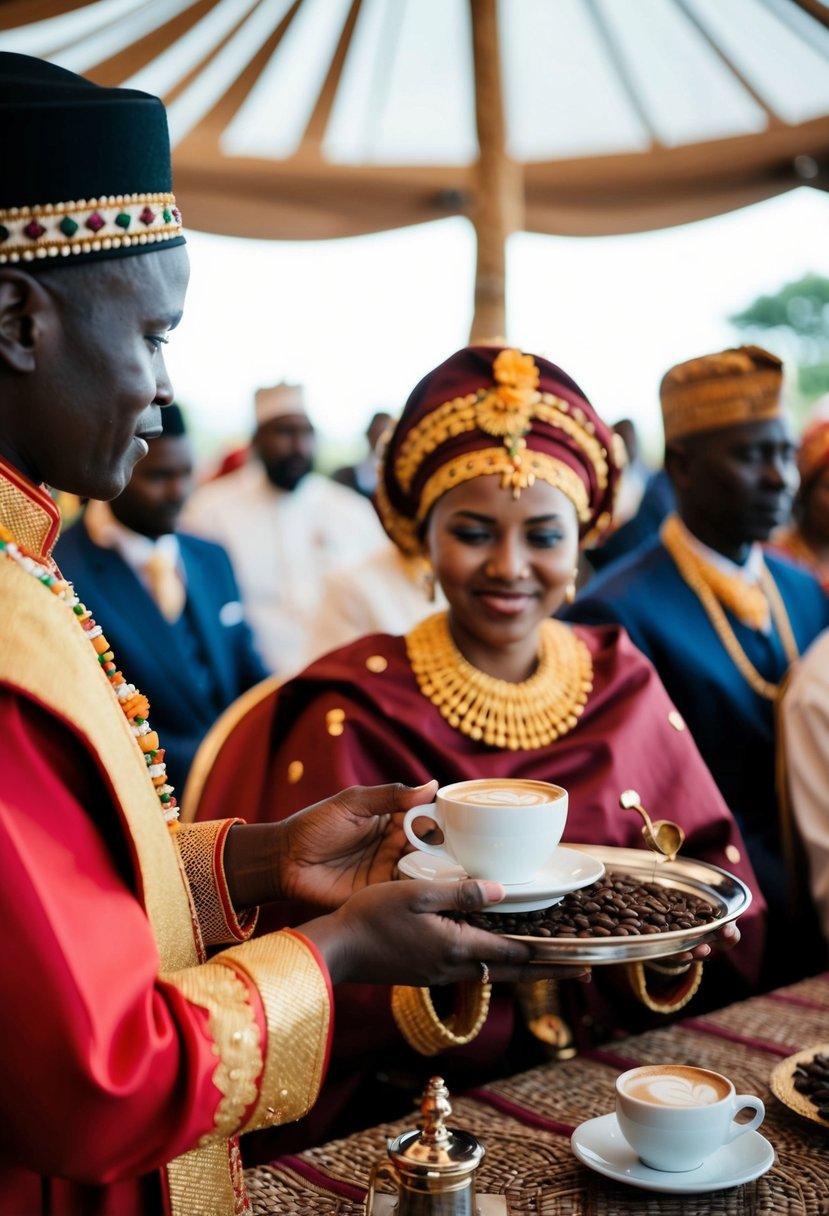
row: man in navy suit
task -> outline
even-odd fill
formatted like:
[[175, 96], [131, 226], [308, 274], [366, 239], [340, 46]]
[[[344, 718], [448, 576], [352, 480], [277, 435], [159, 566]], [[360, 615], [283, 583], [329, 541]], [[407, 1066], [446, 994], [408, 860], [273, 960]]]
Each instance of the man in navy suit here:
[[129, 486], [110, 504], [91, 500], [80, 517], [61, 537], [54, 552], [60, 569], [84, 597], [86, 588], [94, 588], [95, 614], [122, 665], [150, 700], [153, 723], [165, 740], [167, 770], [180, 795], [198, 745], [221, 711], [245, 690], [269, 674], [254, 647], [229, 558], [221, 546], [176, 531], [178, 519], [193, 484], [193, 454], [180, 409], [175, 404], [162, 411], [163, 435], [148, 441], [149, 453], [136, 465]]
[[[755, 347], [741, 347], [685, 361], [666, 372], [660, 392], [666, 443], [665, 464], [676, 494], [677, 514], [669, 514], [655, 537], [592, 578], [563, 616], [582, 623], [621, 623], [640, 650], [652, 661], [679, 713], [671, 725], [688, 728], [742, 831], [757, 878], [770, 909], [765, 985], [773, 987], [804, 975], [804, 957], [816, 971], [824, 954], [806, 887], [779, 774], [784, 756], [776, 751], [776, 708], [789, 667], [829, 623], [829, 600], [812, 574], [763, 551], [763, 542], [788, 517], [797, 483], [795, 449], [783, 402], [783, 368], [777, 356]], [[654, 816], [670, 816], [670, 806], [648, 808]]]

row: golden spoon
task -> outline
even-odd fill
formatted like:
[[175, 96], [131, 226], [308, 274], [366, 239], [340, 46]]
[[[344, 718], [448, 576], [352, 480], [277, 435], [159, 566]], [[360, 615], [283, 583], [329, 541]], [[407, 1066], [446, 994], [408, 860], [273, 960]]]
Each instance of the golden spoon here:
[[641, 804], [639, 794], [633, 788], [622, 792], [619, 802], [622, 808], [636, 810], [641, 816], [644, 822], [642, 834], [649, 847], [667, 859], [673, 861], [676, 857], [685, 839], [685, 833], [680, 826], [669, 820], [652, 821], [648, 813]]

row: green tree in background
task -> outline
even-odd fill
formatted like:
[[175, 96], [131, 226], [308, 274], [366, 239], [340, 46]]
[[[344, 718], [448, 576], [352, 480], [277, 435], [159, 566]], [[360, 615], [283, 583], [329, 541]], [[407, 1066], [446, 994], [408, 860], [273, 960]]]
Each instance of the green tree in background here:
[[829, 279], [810, 272], [798, 280], [784, 285], [775, 294], [760, 296], [743, 311], [731, 316], [729, 320], [740, 331], [743, 340], [761, 345], [775, 352], [789, 365], [797, 368], [797, 382], [792, 387], [792, 410], [801, 420], [816, 399], [829, 391]]

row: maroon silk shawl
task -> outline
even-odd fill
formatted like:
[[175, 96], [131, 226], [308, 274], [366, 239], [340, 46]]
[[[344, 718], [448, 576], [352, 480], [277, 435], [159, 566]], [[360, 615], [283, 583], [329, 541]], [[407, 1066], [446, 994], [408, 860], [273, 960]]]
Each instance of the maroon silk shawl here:
[[[274, 702], [257, 710], [258, 720], [232, 734], [222, 756], [227, 771], [246, 772], [234, 811], [251, 821], [281, 818], [351, 785], [398, 781], [414, 785], [436, 777], [441, 785], [462, 779], [492, 776], [535, 778], [554, 782], [569, 790], [569, 813], [563, 841], [644, 848], [639, 815], [618, 805], [621, 791], [634, 787], [653, 818], [672, 818], [686, 830], [685, 856], [719, 865], [742, 878], [754, 892], [754, 903], [740, 922], [742, 942], [706, 966], [702, 988], [690, 1008], [695, 1011], [746, 995], [756, 980], [762, 951], [764, 906], [737, 826], [653, 668], [618, 627], [573, 626], [593, 654], [594, 687], [577, 728], [549, 746], [532, 752], [497, 750], [475, 742], [453, 729], [419, 690], [408, 663], [403, 638], [373, 634], [325, 656], [280, 688]], [[349, 1060], [354, 1069], [375, 1059], [384, 1047], [399, 1053], [403, 1044], [390, 1016], [388, 997], [374, 986], [338, 987], [331, 1077]], [[658, 1020], [628, 995], [616, 968], [596, 968], [591, 985], [560, 985], [574, 1029], [582, 1038], [589, 1023], [593, 1038], [637, 1030]], [[483, 1067], [500, 1058], [512, 1033], [510, 1001], [502, 1000], [475, 1044], [446, 1054], [473, 1053]], [[208, 788], [198, 817], [220, 813], [218, 791]], [[265, 924], [295, 923], [310, 910], [292, 907], [279, 919], [265, 917]], [[324, 1134], [325, 1087], [313, 1134]], [[740, 861], [729, 861], [725, 850], [731, 845]]]

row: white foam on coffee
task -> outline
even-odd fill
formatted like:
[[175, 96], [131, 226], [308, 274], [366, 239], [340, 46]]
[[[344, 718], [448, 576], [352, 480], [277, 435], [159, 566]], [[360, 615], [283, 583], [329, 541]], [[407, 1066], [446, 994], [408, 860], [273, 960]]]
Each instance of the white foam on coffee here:
[[480, 805], [513, 806], [537, 805], [546, 802], [546, 797], [539, 792], [525, 790], [523, 791], [500, 788], [478, 790], [462, 795], [459, 800], [473, 802]]
[[637, 1088], [649, 1096], [656, 1103], [673, 1106], [696, 1106], [713, 1104], [720, 1100], [721, 1094], [715, 1086], [703, 1081], [693, 1081], [689, 1078], [673, 1075], [657, 1075], [645, 1080], [641, 1080]]

